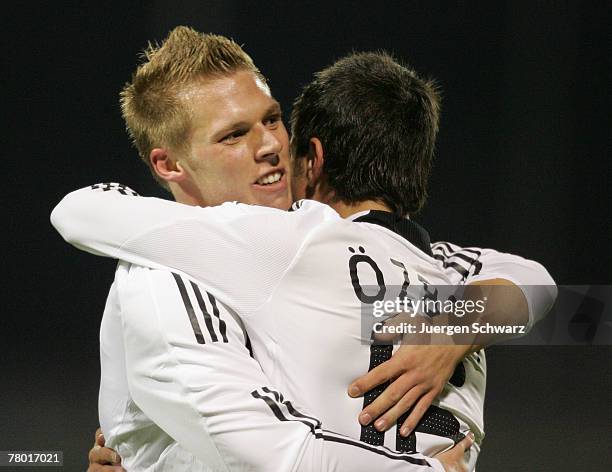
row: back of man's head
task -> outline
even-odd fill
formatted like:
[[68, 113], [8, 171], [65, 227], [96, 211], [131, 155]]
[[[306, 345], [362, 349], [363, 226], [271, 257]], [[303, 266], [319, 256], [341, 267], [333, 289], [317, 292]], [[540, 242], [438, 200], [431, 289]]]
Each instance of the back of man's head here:
[[356, 203], [368, 200], [382, 201], [396, 213], [403, 215], [416, 212], [423, 206], [427, 195], [427, 184], [438, 129], [439, 109], [439, 98], [433, 82], [419, 78], [413, 70], [398, 63], [387, 52], [351, 54], [315, 75], [315, 79], [305, 87], [294, 103], [291, 118], [291, 149], [294, 159], [303, 158], [308, 154], [310, 137], [320, 138], [324, 152], [324, 173], [328, 184], [338, 199], [346, 203]]
[[249, 70], [256, 74], [265, 84], [265, 79], [249, 57], [237, 43], [223, 36], [200, 33], [189, 27], [180, 26], [173, 29], [161, 45], [150, 44], [143, 54], [143, 63], [139, 65], [132, 77], [132, 81], [126, 84], [120, 95], [121, 110], [127, 129], [140, 156], [149, 167], [160, 184], [167, 188], [167, 184], [159, 178], [151, 168], [149, 157], [151, 150], [156, 147], [168, 147], [182, 150], [186, 145], [191, 122], [190, 111], [187, 98], [180, 96], [190, 86], [208, 78], [216, 78], [229, 75], [239, 70]]

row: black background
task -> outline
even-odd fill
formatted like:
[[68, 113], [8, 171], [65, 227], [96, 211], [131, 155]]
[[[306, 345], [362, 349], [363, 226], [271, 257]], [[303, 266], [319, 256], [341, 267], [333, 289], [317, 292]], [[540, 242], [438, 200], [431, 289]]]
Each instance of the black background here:
[[[2, 324], [3, 349], [0, 418], [0, 450], [63, 449], [66, 470], [84, 470], [97, 419], [98, 357], [98, 326], [115, 263], [82, 253], [64, 243], [48, 223], [49, 212], [66, 192], [100, 181], [120, 181], [144, 194], [163, 196], [130, 146], [118, 109], [118, 92], [134, 70], [138, 53], [149, 40], [161, 40], [178, 23], [233, 37], [253, 56], [288, 115], [293, 97], [315, 72], [351, 50], [388, 49], [414, 66], [421, 74], [436, 77], [443, 91], [443, 116], [429, 203], [417, 220], [429, 230], [433, 240], [446, 240], [516, 253], [543, 262], [559, 284], [612, 284], [610, 177], [610, 2], [476, 2], [465, 5], [454, 2], [299, 2], [192, 1], [138, 3], [31, 3], [3, 7], [3, 115], [4, 225], [4, 270]], [[478, 471], [612, 471], [612, 398], [611, 347], [594, 347], [496, 347], [490, 349], [485, 441]]]

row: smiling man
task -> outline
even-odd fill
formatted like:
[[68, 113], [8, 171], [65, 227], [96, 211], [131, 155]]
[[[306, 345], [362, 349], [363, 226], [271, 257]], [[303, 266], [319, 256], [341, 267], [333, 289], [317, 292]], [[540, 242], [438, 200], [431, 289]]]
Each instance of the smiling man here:
[[176, 28], [161, 48], [148, 50], [148, 62], [140, 66], [132, 83], [127, 85], [121, 95], [122, 110], [126, 124], [140, 155], [159, 183], [170, 191], [177, 202], [193, 205], [212, 206], [231, 201], [288, 209], [291, 205], [288, 136], [281, 118], [280, 105], [273, 98], [263, 76], [240, 47], [225, 38], [211, 35], [203, 36], [186, 28]]
[[[340, 432], [371, 444], [370, 448], [349, 441], [356, 451], [354, 468], [372, 466], [358, 454], [387, 445], [398, 449], [439, 451], [456, 443], [473, 426], [482, 437], [481, 408], [484, 391], [484, 358], [475, 353], [463, 365], [465, 380], [453, 390], [454, 400], [433, 408], [428, 420], [444, 424], [443, 431], [427, 426], [408, 436], [412, 431], [385, 434], [386, 427], [359, 426], [353, 418], [374, 397], [367, 394], [365, 402], [342, 395], [349, 381], [382, 357], [359, 341], [360, 302], [353, 272], [344, 270], [357, 253], [375, 263], [390, 285], [402, 286], [406, 278], [443, 284], [498, 279], [551, 283], [546, 271], [535, 263], [481, 249], [467, 269], [450, 258], [466, 261], [466, 252], [452, 245], [439, 262], [424, 231], [401, 216], [419, 209], [424, 201], [424, 192], [437, 129], [437, 102], [431, 86], [384, 55], [359, 55], [345, 59], [322, 73], [299, 99], [293, 126], [309, 114], [308, 107], [335, 96], [360, 112], [356, 115], [339, 109], [356, 125], [346, 138], [326, 136], [323, 129], [334, 124], [323, 121], [302, 142], [295, 140], [297, 177], [294, 182], [297, 193], [315, 197], [333, 207], [307, 202], [290, 213], [232, 204], [207, 209], [179, 206], [156, 199], [124, 198], [125, 187], [99, 187], [70, 195], [55, 211], [53, 220], [65, 237], [77, 246], [155, 269], [120, 264], [115, 281], [117, 302], [109, 302], [102, 329], [102, 352], [126, 360], [125, 383], [113, 391], [112, 369], [103, 370], [100, 411], [103, 430], [122, 455], [148, 448], [150, 461], [157, 453], [162, 461], [179, 460], [176, 445], [165, 438], [153, 449], [131, 422], [136, 404], [147, 413], [137, 417], [151, 428], [162, 428], [199, 458], [239, 466], [261, 460], [256, 451], [250, 451], [233, 462], [228, 430], [265, 445], [270, 462], [263, 467], [280, 471], [307, 465], [287, 457], [289, 436], [264, 436], [278, 427], [298, 420], [310, 425], [316, 440], [347, 444], [347, 439], [325, 437], [317, 420], [303, 414], [273, 389], [267, 379], [241, 378], [227, 351], [215, 367], [214, 356], [225, 343], [246, 354], [247, 338], [236, 329], [235, 343], [229, 342], [230, 327], [240, 323], [234, 312], [242, 318], [253, 338], [254, 354], [273, 382]], [[175, 126], [176, 135], [158, 138], [157, 143], [130, 123], [150, 108], [131, 99], [147, 88], [136, 79], [123, 94], [124, 115], [140, 152], [179, 202], [206, 206], [238, 198], [240, 202], [279, 207], [289, 202], [287, 136], [275, 103], [270, 96], [259, 73], [241, 66], [203, 78], [190, 78], [175, 95], [188, 112], [163, 115], [189, 126]], [[262, 419], [238, 426], [239, 411], [232, 399], [262, 413]], [[377, 107], [377, 123], [371, 127], [358, 102]], [[224, 390], [224, 372], [239, 385], [240, 396]], [[531, 317], [545, 313], [548, 300], [531, 303]], [[379, 121], [386, 136], [395, 139], [375, 146]], [[167, 50], [187, 70], [194, 69], [169, 46]], [[328, 80], [345, 83], [345, 88], [317, 87]], [[170, 273], [165, 268], [174, 267], [198, 280], [198, 284], [178, 272]], [[119, 347], [112, 336], [123, 329], [123, 341]], [[413, 467], [428, 467], [422, 463], [401, 455]], [[337, 155], [339, 141], [353, 149]], [[354, 140], [370, 140], [371, 146], [355, 147]], [[444, 365], [444, 384], [455, 365]], [[215, 445], [205, 452], [201, 447], [207, 437]], [[273, 422], [266, 418], [264, 404], [274, 414]], [[363, 100], [363, 90], [372, 93], [372, 100]], [[416, 405], [425, 410], [433, 398]], [[211, 103], [218, 107], [215, 114], [205, 108]], [[149, 54], [150, 65], [157, 58], [155, 50]], [[506, 261], [506, 276], [502, 277], [501, 261]], [[328, 332], [317, 329], [321, 326], [336, 326]], [[342, 162], [350, 151], [353, 162]], [[332, 462], [318, 470], [332, 470]], [[455, 363], [468, 352], [463, 348]], [[400, 144], [397, 154], [390, 143]], [[313, 113], [319, 119], [330, 115]], [[460, 405], [469, 398], [474, 404]]]

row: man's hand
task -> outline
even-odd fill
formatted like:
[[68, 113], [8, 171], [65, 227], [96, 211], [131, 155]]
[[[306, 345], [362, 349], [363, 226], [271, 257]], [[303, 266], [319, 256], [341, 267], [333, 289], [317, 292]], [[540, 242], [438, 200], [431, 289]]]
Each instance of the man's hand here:
[[359, 416], [359, 422], [364, 426], [375, 420], [374, 427], [383, 432], [393, 426], [399, 417], [413, 407], [412, 411], [401, 427], [399, 432], [403, 436], [408, 436], [414, 429], [434, 399], [438, 396], [453, 373], [455, 368], [468, 352], [469, 346], [445, 345], [402, 345], [391, 359], [381, 364], [353, 382], [349, 387], [348, 392], [351, 397], [361, 396], [376, 386], [389, 381], [393, 381], [379, 397], [362, 411]]
[[463, 440], [458, 443], [451, 449], [443, 453], [437, 455], [434, 457], [440, 461], [446, 472], [468, 472], [467, 465], [464, 459], [464, 454], [472, 445], [474, 441], [473, 433], [469, 432]]
[[112, 449], [104, 447], [105, 445], [105, 439], [100, 427], [96, 430], [94, 444], [92, 448], [89, 452], [89, 466], [86, 472], [127, 472], [121, 466], [121, 457]]

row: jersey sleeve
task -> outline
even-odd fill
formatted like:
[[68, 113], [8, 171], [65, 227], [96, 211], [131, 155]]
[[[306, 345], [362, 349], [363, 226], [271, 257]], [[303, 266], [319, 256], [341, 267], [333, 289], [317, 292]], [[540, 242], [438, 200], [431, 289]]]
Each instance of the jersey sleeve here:
[[454, 284], [469, 284], [474, 282], [499, 278], [508, 280], [520, 288], [524, 295], [527, 302], [529, 313], [529, 319], [526, 332], [549, 312], [557, 296], [557, 286], [548, 271], [539, 263], [512, 254], [499, 252], [492, 249], [487, 249], [471, 247], [465, 248], [446, 242], [438, 242], [431, 245], [434, 257], [442, 262], [447, 274]]
[[[151, 270], [122, 263], [116, 277], [122, 308], [123, 333], [130, 393], [139, 408], [183, 447], [200, 458], [215, 471], [383, 471], [444, 471], [439, 461], [416, 454], [399, 453], [379, 446], [372, 446], [326, 430], [315, 416], [305, 411], [272, 386], [255, 359], [249, 355], [248, 341], [236, 318], [202, 287], [178, 273]], [[156, 309], [148, 310], [152, 299]]]
[[266, 301], [291, 263], [311, 229], [325, 219], [339, 216], [327, 206], [313, 202], [297, 211], [289, 212], [266, 207], [229, 203], [216, 207], [200, 208], [156, 198], [137, 197], [125, 192], [126, 187], [108, 187], [97, 185], [69, 193], [54, 209], [51, 216], [52, 223], [66, 241], [81, 249], [97, 254], [155, 268], [173, 268], [205, 283], [217, 296], [233, 306], [244, 316], [255, 310]]

